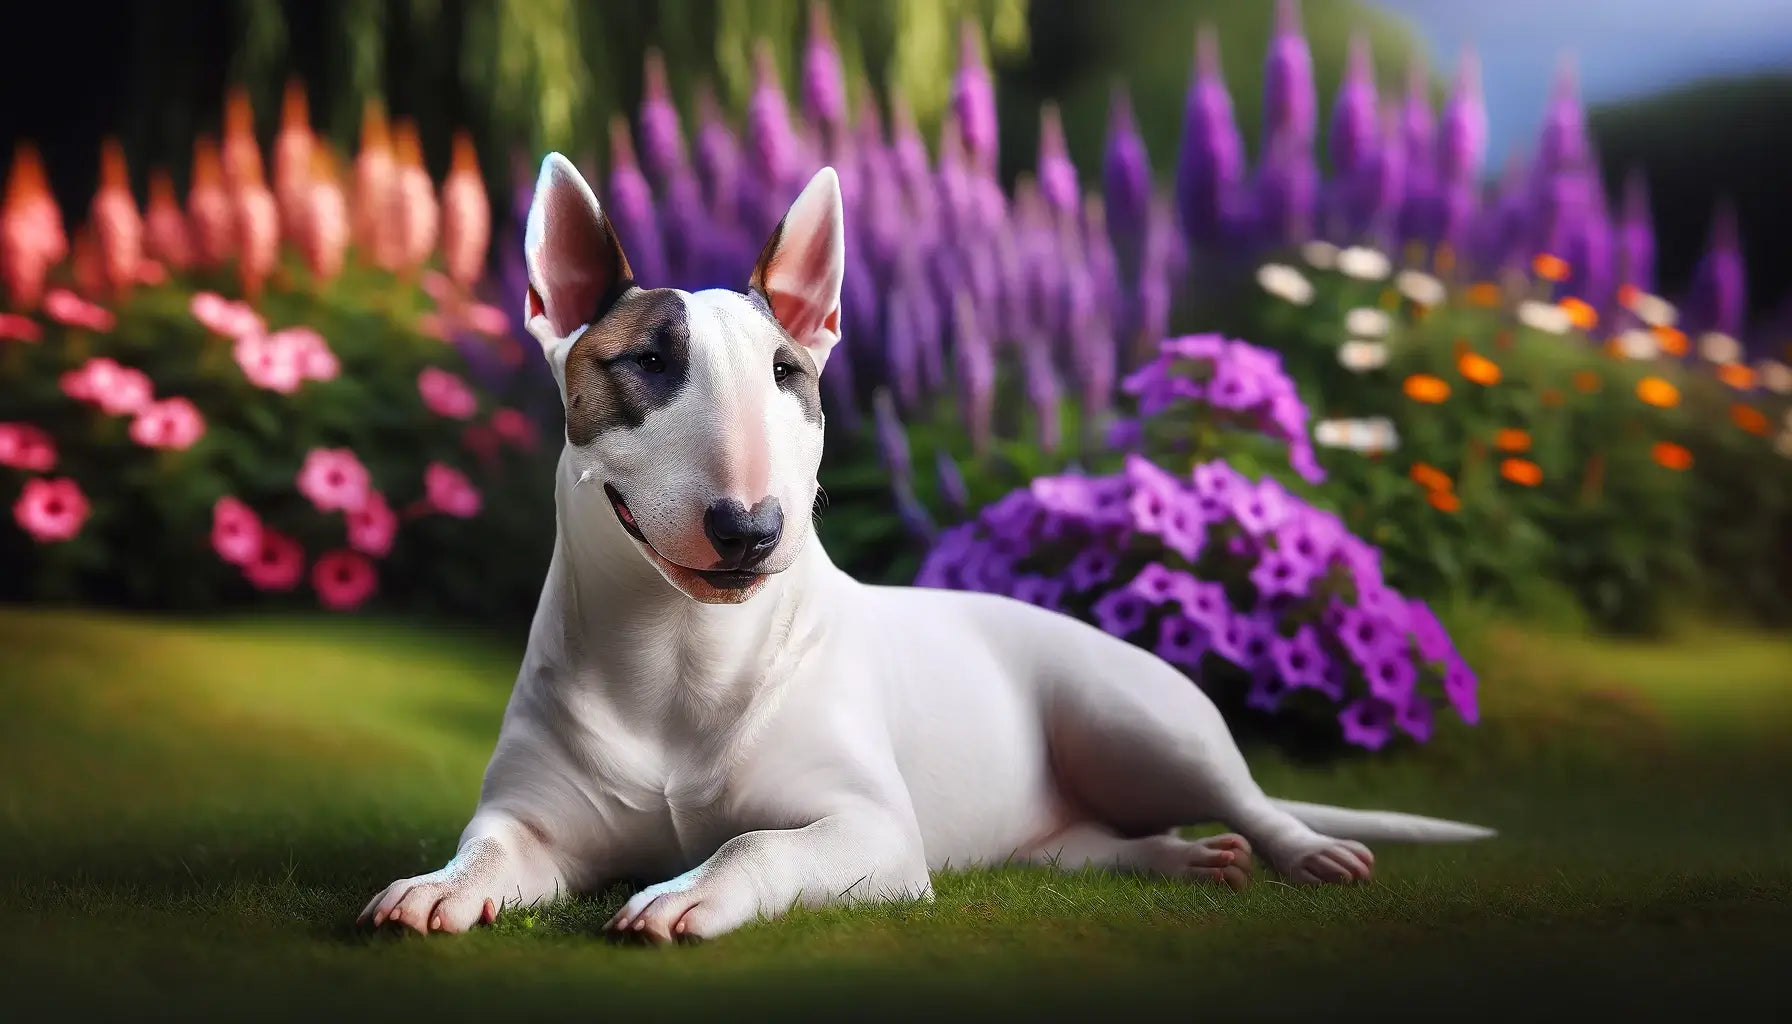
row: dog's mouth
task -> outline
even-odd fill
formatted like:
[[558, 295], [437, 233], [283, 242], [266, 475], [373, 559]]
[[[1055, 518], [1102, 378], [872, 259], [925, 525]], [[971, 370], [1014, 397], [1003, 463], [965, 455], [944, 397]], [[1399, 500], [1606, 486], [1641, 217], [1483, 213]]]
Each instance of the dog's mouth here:
[[612, 484], [604, 483], [605, 493], [619, 522], [627, 533], [642, 545], [659, 564], [682, 582], [694, 577], [698, 581], [717, 591], [738, 592], [751, 589], [764, 580], [768, 574], [749, 570], [701, 570], [684, 565], [663, 556], [644, 535], [621, 493]]

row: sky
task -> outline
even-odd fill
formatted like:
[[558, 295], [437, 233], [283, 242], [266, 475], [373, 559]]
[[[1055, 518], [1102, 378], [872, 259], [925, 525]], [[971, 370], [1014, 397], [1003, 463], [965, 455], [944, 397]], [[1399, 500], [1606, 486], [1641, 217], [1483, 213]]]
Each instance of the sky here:
[[1585, 101], [1590, 105], [1639, 97], [1700, 79], [1775, 71], [1792, 74], [1792, 0], [1374, 0], [1413, 24], [1447, 73], [1453, 70], [1464, 44], [1473, 44], [1481, 58], [1490, 125], [1489, 166], [1496, 169], [1513, 149], [1527, 150], [1542, 117], [1551, 81], [1564, 57], [1572, 57]]

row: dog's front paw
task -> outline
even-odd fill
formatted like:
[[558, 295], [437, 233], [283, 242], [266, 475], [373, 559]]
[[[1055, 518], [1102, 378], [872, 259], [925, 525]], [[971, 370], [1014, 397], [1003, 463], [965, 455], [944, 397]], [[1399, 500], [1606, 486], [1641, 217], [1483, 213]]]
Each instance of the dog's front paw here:
[[421, 933], [438, 932], [461, 933], [478, 923], [494, 923], [505, 901], [505, 894], [497, 890], [498, 862], [503, 854], [495, 848], [469, 848], [467, 854], [434, 873], [396, 881], [371, 900], [358, 918], [357, 925], [371, 924], [375, 928], [391, 923]]
[[726, 887], [703, 883], [691, 874], [645, 888], [633, 895], [605, 926], [607, 932], [618, 937], [639, 939], [656, 945], [677, 941], [692, 941], [715, 937], [737, 927], [754, 914], [753, 903], [727, 892]]
[[1299, 884], [1353, 884], [1370, 880], [1373, 872], [1374, 856], [1361, 842], [1321, 837], [1320, 842], [1276, 862], [1278, 870], [1290, 881]]

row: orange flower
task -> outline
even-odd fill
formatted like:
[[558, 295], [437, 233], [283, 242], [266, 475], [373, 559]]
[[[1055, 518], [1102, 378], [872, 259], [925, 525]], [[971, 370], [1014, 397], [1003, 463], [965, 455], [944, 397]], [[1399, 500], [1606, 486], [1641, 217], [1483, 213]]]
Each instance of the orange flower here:
[[1492, 361], [1472, 352], [1464, 352], [1458, 358], [1458, 370], [1465, 379], [1483, 386], [1491, 386], [1499, 383], [1501, 376], [1500, 367]]
[[1438, 404], [1449, 398], [1450, 390], [1448, 383], [1435, 376], [1427, 374], [1414, 374], [1405, 379], [1403, 386], [1404, 393], [1411, 399], [1428, 404]]
[[1636, 391], [1637, 397], [1646, 404], [1659, 408], [1672, 408], [1679, 403], [1680, 396], [1678, 390], [1674, 385], [1659, 377], [1646, 377], [1638, 383]]
[[1535, 487], [1542, 481], [1541, 468], [1531, 461], [1515, 458], [1507, 458], [1501, 462], [1500, 473], [1505, 479], [1523, 486]]
[[[1559, 408], [1565, 403], [1565, 395], [1559, 389], [1545, 389], [1540, 394], [1540, 401], [1545, 408]], [[1595, 383], [1598, 379], [1594, 377]]]
[[1483, 281], [1471, 285], [1466, 291], [1467, 300], [1472, 305], [1484, 308], [1496, 308], [1502, 301], [1502, 291], [1496, 283]]
[[1573, 386], [1580, 392], [1590, 394], [1599, 390], [1601, 382], [1597, 373], [1589, 370], [1583, 370], [1575, 373], [1573, 377]]
[[1688, 341], [1684, 332], [1671, 326], [1657, 326], [1652, 329], [1657, 339], [1660, 348], [1663, 354], [1676, 357], [1684, 356], [1688, 350]]
[[1743, 363], [1728, 363], [1720, 366], [1716, 372], [1720, 380], [1731, 387], [1738, 390], [1749, 390], [1754, 386], [1756, 378], [1755, 371]]
[[1634, 310], [1643, 293], [1639, 287], [1633, 284], [1627, 283], [1619, 287], [1617, 298], [1621, 307], [1627, 310]]
[[1427, 496], [1428, 501], [1434, 508], [1446, 513], [1454, 513], [1460, 510], [1461, 504], [1459, 497], [1451, 491], [1433, 490]]
[[1498, 431], [1495, 436], [1495, 445], [1499, 450], [1513, 453], [1528, 451], [1533, 443], [1530, 436], [1525, 430], [1514, 428], [1505, 428]]
[[1671, 470], [1684, 471], [1690, 468], [1693, 460], [1690, 451], [1683, 446], [1670, 442], [1658, 442], [1652, 447], [1651, 456], [1656, 463]]
[[1738, 427], [1752, 434], [1763, 436], [1769, 433], [1769, 421], [1765, 414], [1754, 407], [1743, 403], [1739, 403], [1731, 407], [1731, 418]]
[[1569, 265], [1561, 258], [1549, 253], [1540, 253], [1533, 259], [1532, 266], [1533, 270], [1538, 277], [1554, 282], [1561, 282], [1569, 276], [1570, 270]]
[[1429, 491], [1438, 492], [1446, 492], [1451, 490], [1453, 486], [1451, 478], [1444, 472], [1428, 464], [1420, 462], [1413, 464], [1409, 471], [1410, 478]]
[[1570, 323], [1579, 330], [1589, 331], [1598, 324], [1598, 316], [1594, 308], [1584, 301], [1573, 297], [1562, 299], [1559, 305], [1568, 316]]

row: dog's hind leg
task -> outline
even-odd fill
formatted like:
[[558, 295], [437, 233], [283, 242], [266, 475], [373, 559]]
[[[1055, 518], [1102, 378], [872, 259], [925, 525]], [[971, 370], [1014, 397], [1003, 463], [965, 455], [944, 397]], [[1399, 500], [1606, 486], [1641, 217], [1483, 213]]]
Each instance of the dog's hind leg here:
[[1304, 883], [1361, 881], [1370, 877], [1374, 858], [1361, 843], [1321, 835], [1269, 799], [1257, 784], [1216, 706], [1193, 682], [1151, 654], [1090, 629], [1062, 637], [1072, 642], [1047, 672], [1046, 716], [1053, 771], [1066, 796], [1122, 837], [1158, 836], [1180, 826], [1218, 820], [1246, 836], [1252, 847], [1289, 880]]
[[1026, 860], [1066, 871], [1110, 870], [1224, 884], [1240, 890], [1249, 884], [1252, 861], [1250, 842], [1234, 833], [1191, 841], [1171, 834], [1126, 838], [1099, 824], [1081, 821], [1066, 828], [1041, 843]]

